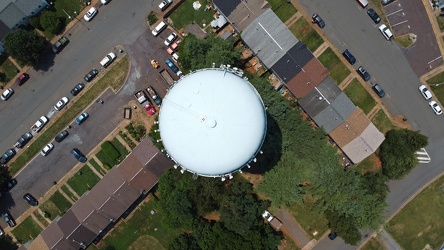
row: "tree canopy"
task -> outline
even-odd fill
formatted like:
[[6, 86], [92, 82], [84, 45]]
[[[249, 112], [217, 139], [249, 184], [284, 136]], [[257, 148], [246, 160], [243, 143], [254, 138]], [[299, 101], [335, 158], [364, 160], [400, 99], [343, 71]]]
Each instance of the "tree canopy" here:
[[51, 33], [52, 34], [58, 34], [63, 28], [63, 23], [61, 19], [55, 12], [49, 11], [45, 11], [45, 12], [41, 14], [39, 19], [39, 23], [43, 29]]
[[8, 54], [12, 56], [15, 59], [27, 65], [33, 66], [37, 65], [42, 54], [45, 53], [46, 43], [45, 39], [33, 31], [29, 31], [19, 28], [9, 33], [5, 36], [3, 44]]
[[428, 138], [418, 132], [405, 129], [394, 129], [387, 132], [385, 141], [381, 144], [379, 156], [381, 157], [383, 173], [390, 179], [400, 179], [406, 175], [417, 165], [418, 161], [416, 157], [415, 152], [424, 147], [428, 144]]

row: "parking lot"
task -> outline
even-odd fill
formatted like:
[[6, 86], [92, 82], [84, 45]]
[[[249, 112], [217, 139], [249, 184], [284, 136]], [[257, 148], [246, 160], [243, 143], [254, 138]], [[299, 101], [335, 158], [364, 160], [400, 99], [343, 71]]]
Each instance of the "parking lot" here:
[[423, 5], [422, 1], [398, 0], [382, 7], [387, 18], [390, 27], [396, 37], [409, 34], [415, 35], [416, 41], [413, 45], [403, 50], [411, 66], [418, 77], [437, 67], [443, 63], [442, 56], [435, 35], [425, 8], [431, 8], [430, 5]]

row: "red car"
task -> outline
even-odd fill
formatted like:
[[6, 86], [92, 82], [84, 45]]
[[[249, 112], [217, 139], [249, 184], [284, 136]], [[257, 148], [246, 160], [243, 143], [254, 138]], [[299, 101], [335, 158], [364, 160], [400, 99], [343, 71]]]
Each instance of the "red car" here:
[[18, 84], [20, 86], [26, 82], [29, 78], [29, 75], [25, 73], [24, 73], [18, 77], [15, 82], [15, 84]]
[[148, 114], [153, 115], [156, 113], [156, 112], [152, 104], [150, 103], [148, 103], [148, 104], [144, 106], [144, 107]]

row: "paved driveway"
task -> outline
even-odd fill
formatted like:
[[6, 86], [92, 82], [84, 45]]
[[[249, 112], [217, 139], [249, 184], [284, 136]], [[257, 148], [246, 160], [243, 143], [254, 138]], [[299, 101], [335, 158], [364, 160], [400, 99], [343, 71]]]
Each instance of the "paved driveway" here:
[[[442, 56], [426, 11], [422, 2], [423, 1], [398, 0], [384, 7], [383, 8], [391, 27], [395, 34], [395, 36], [398, 36], [410, 33], [416, 35], [416, 42], [411, 46], [403, 51], [408, 61], [416, 75], [419, 77], [442, 64], [443, 62]], [[429, 4], [426, 8], [430, 8]]]

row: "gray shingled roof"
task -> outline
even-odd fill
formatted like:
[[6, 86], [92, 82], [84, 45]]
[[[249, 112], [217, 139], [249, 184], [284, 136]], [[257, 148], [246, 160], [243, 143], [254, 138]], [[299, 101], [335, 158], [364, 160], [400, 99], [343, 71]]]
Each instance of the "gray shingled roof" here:
[[368, 127], [364, 131], [361, 135], [343, 147], [342, 148], [343, 152], [348, 156], [353, 163], [358, 163], [363, 160], [367, 157], [374, 153], [384, 140], [385, 138], [383, 134], [377, 129], [373, 123], [370, 123]]
[[14, 0], [14, 4], [26, 15], [28, 16], [32, 16], [34, 11], [35, 11], [42, 8], [43, 6], [47, 6], [47, 3], [43, 0]]
[[240, 3], [241, 5], [241, 0], [213, 0], [213, 4], [226, 16], [228, 17], [237, 7]]
[[242, 33], [242, 38], [246, 44], [258, 57], [265, 66], [265, 67], [270, 68], [289, 51], [292, 47], [296, 45], [298, 41], [296, 38], [287, 28], [271, 9], [267, 9], [264, 13], [254, 20]]
[[4, 10], [0, 12], [0, 19], [7, 27], [11, 29], [14, 28], [17, 23], [21, 22], [23, 18], [26, 18], [26, 14], [15, 5], [16, 4], [10, 3]]

